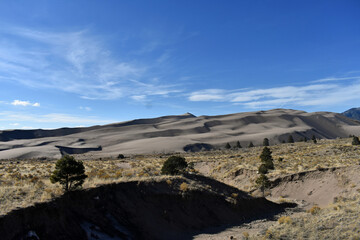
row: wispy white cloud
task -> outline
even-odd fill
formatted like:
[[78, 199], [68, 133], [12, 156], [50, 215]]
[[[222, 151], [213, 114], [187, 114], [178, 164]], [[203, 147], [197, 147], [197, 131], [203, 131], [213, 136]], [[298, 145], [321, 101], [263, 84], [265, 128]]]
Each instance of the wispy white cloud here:
[[28, 101], [14, 100], [15, 101], [11, 102], [11, 105], [18, 106], [24, 106], [22, 107], [28, 106], [39, 107], [40, 105], [41, 104], [37, 102], [33, 103], [32, 103]]
[[351, 77], [331, 77], [320, 79], [319, 79], [311, 82], [314, 83], [321, 83], [326, 82], [337, 81], [354, 80], [360, 80], [360, 76], [355, 76]]
[[302, 86], [286, 86], [274, 88], [266, 88], [249, 90], [231, 91], [223, 89], [207, 89], [190, 93], [188, 100], [193, 101], [229, 102], [236, 105], [241, 105], [246, 107], [255, 109], [260, 108], [287, 107], [296, 106], [300, 107], [317, 106], [333, 106], [351, 102], [356, 105], [355, 103], [360, 100], [360, 80], [357, 78], [348, 78], [342, 80], [351, 80], [346, 82], [319, 84], [312, 83]]
[[90, 107], [84, 106], [86, 107], [80, 106], [79, 109], [81, 110], [90, 111], [93, 109]]
[[27, 126], [24, 126], [20, 127], [20, 129], [25, 130], [31, 129], [35, 129], [35, 127]]
[[131, 96], [132, 99], [136, 101], [142, 102], [146, 100], [146, 95], [133, 95], [135, 96]]
[[158, 63], [162, 63], [166, 61], [170, 58], [170, 51], [167, 51], [164, 53], [156, 60]]
[[[160, 82], [153, 84], [150, 79], [152, 64], [140, 63], [132, 59], [122, 59], [111, 52], [110, 49], [102, 39], [93, 35], [87, 30], [72, 32], [46, 32], [23, 28], [8, 27], [1, 30], [0, 43], [0, 81], [14, 81], [32, 88], [52, 88], [77, 94], [86, 99], [114, 99], [136, 95], [165, 95], [171, 92], [179, 89]], [[134, 84], [133, 80], [144, 82], [144, 85]], [[165, 59], [169, 56], [165, 53], [160, 59]]]
[[206, 90], [197, 91], [190, 94], [189, 99], [191, 101], [223, 101], [227, 99], [229, 99], [229, 95], [226, 90], [220, 89], [204, 89]]
[[12, 126], [19, 126], [21, 121], [27, 124], [42, 123], [40, 124], [47, 123], [53, 123], [67, 125], [72, 125], [76, 124], [77, 125], [81, 124], [82, 125], [86, 125], [105, 124], [115, 122], [115, 120], [107, 119], [101, 119], [97, 117], [93, 116], [81, 116], [65, 114], [61, 113], [39, 114], [35, 114], [20, 112], [9, 111], [0, 112], [0, 122], [13, 122], [18, 121]]
[[87, 116], [85, 117], [77, 116], [73, 116], [68, 114], [54, 113], [50, 113], [52, 114], [47, 114], [40, 116], [40, 118], [39, 122], [49, 122], [62, 123], [81, 124], [101, 124], [114, 122], [114, 121], [99, 119], [96, 117]]

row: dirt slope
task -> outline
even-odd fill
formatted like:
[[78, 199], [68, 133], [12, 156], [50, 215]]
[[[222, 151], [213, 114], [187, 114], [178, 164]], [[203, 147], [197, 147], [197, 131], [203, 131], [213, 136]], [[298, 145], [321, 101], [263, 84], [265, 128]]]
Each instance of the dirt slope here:
[[[360, 189], [360, 177], [358, 173], [360, 170], [360, 165], [355, 165], [350, 167], [322, 168], [316, 170], [306, 171], [275, 178], [271, 178], [271, 186], [267, 191], [268, 197], [266, 198], [274, 200], [284, 199], [293, 200], [299, 202], [303, 201], [304, 205], [308, 207], [315, 205], [322, 207], [327, 206], [335, 201], [337, 197], [350, 195], [356, 192]], [[238, 187], [240, 188], [245, 185], [251, 185], [252, 180], [258, 177], [257, 171], [244, 169], [241, 169], [223, 179], [224, 182], [232, 186]], [[261, 192], [257, 190], [250, 191], [255, 195], [261, 196]]]
[[350, 195], [360, 188], [360, 178], [358, 173], [360, 169], [360, 166], [351, 166], [353, 167], [333, 168], [323, 169], [312, 171], [298, 173], [274, 180], [271, 189], [271, 197], [275, 198], [282, 197], [290, 199], [303, 200], [311, 204], [315, 204], [321, 206], [321, 207], [326, 206], [334, 202], [337, 197]]
[[[213, 227], [224, 227], [233, 224], [240, 224], [244, 222], [263, 217], [269, 217], [284, 210], [287, 205], [281, 205], [270, 202], [263, 198], [254, 198], [245, 193], [227, 185], [205, 177], [189, 175], [185, 177], [161, 178], [139, 182], [129, 182], [102, 186], [97, 188], [69, 193], [48, 203], [43, 203], [28, 208], [16, 210], [0, 218], [0, 233], [1, 239], [27, 239], [27, 237], [34, 237], [31, 239], [74, 239], [78, 240], [85, 239], [191, 239], [194, 235]], [[187, 183], [187, 188], [178, 189], [182, 183]]]

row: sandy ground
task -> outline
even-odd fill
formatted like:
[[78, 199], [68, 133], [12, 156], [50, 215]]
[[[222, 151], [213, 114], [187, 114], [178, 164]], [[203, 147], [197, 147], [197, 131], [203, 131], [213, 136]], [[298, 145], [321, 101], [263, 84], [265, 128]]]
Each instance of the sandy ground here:
[[[267, 192], [267, 199], [274, 202], [288, 201], [295, 202], [299, 206], [295, 208], [289, 208], [286, 212], [274, 217], [273, 219], [262, 219], [238, 226], [234, 226], [215, 234], [200, 234], [194, 237], [194, 239], [201, 240], [209, 239], [209, 240], [232, 239], [244, 239], [244, 233], [253, 236], [260, 234], [264, 235], [267, 229], [271, 226], [278, 224], [277, 219], [282, 216], [290, 216], [293, 218], [308, 214], [305, 212], [315, 205], [322, 208], [329, 206], [333, 203], [340, 197], [351, 196], [360, 189], [360, 175], [358, 174], [360, 170], [360, 166], [356, 165], [355, 166], [347, 167], [324, 169], [313, 171], [303, 172], [286, 176], [277, 179], [273, 179], [273, 186]], [[247, 177], [244, 174], [242, 177], [244, 182]], [[206, 167], [201, 166], [204, 170], [206, 173]], [[255, 195], [261, 194], [256, 191]]]

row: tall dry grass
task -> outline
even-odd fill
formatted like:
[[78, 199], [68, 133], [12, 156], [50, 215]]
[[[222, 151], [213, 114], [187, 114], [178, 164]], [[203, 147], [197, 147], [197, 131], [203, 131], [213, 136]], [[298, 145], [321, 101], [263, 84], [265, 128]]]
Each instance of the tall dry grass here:
[[[27, 160], [16, 160], [0, 160], [0, 216], [14, 209], [31, 205], [37, 202], [47, 201], [63, 193], [60, 185], [50, 183], [49, 177], [55, 166], [55, 161], [31, 159]], [[321, 140], [316, 144], [309, 142], [302, 142], [291, 144], [283, 144], [271, 146], [275, 165], [275, 170], [268, 175], [273, 177], [324, 167], [336, 167], [353, 165], [360, 163], [360, 146], [351, 146], [351, 139], [337, 139], [335, 140]], [[163, 163], [169, 155], [163, 154], [149, 154], [147, 155], [131, 155], [123, 159], [104, 158], [87, 160], [86, 156], [80, 155], [74, 158], [84, 159], [85, 170], [88, 177], [82, 187], [91, 188], [99, 185], [136, 179], [149, 179], [159, 175]], [[247, 169], [256, 170], [260, 164], [259, 157], [263, 147], [255, 147], [229, 150], [218, 150], [195, 153], [180, 153], [190, 164], [195, 166], [195, 170], [202, 170], [196, 167], [205, 165], [208, 169], [207, 175], [222, 181], [239, 169]]]

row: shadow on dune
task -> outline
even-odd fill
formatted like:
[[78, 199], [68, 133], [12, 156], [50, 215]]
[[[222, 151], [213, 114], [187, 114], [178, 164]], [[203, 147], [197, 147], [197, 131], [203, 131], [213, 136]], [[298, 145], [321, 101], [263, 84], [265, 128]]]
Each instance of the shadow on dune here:
[[102, 147], [101, 146], [95, 147], [80, 148], [70, 147], [61, 146], [55, 145], [55, 147], [59, 149], [59, 150], [62, 155], [73, 154], [81, 154], [86, 153], [92, 151], [101, 151], [102, 149]]

